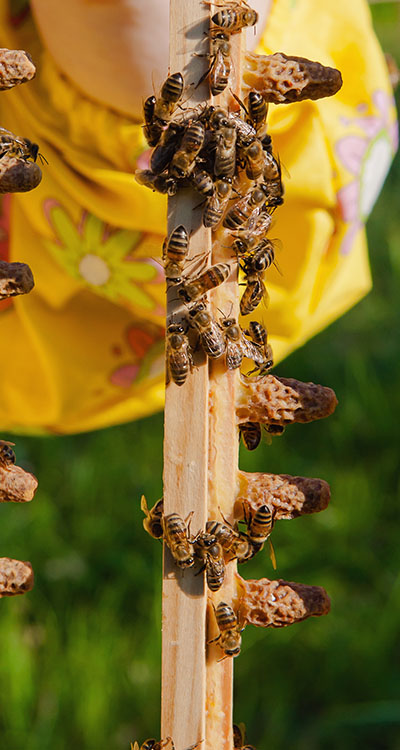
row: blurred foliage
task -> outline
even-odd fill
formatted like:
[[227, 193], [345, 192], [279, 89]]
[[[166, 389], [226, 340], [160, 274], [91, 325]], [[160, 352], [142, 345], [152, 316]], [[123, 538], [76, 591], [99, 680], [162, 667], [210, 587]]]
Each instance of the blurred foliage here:
[[[260, 748], [303, 750], [382, 750], [400, 750], [400, 709], [398, 652], [400, 603], [399, 487], [400, 395], [400, 365], [398, 333], [400, 326], [400, 231], [397, 196], [400, 189], [400, 165], [398, 157], [368, 225], [374, 290], [362, 303], [282, 364], [278, 373], [332, 386], [340, 399], [336, 414], [325, 422], [294, 426], [269, 446], [265, 444], [253, 454], [242, 451], [241, 468], [322, 477], [330, 482], [333, 500], [327, 512], [277, 524], [273, 534], [280, 578], [325, 586], [332, 599], [332, 614], [281, 630], [246, 629], [241, 657], [235, 661], [235, 720], [246, 724], [249, 741]], [[127, 750], [132, 739], [159, 735], [161, 545], [144, 535], [139, 500], [143, 491], [151, 503], [161, 495], [162, 457], [162, 414], [139, 422], [81, 436], [49, 439], [20, 438], [17, 442], [18, 462], [41, 479], [37, 496], [29, 506], [1, 506], [0, 554], [31, 561], [37, 576], [34, 591], [23, 597], [0, 601], [0, 747], [6, 750]], [[399, 27], [398, 6], [381, 4], [373, 9], [385, 51], [396, 49]], [[248, 579], [274, 575], [267, 553], [262, 553], [241, 570]]]

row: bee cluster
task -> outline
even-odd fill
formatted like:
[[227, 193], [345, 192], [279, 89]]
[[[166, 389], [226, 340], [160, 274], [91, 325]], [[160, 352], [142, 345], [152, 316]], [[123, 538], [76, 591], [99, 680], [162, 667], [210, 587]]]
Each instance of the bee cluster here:
[[[142, 495], [141, 508], [145, 515], [143, 522], [144, 529], [154, 538], [164, 540], [168, 547], [177, 566], [184, 570], [199, 563], [200, 567], [196, 575], [205, 571], [208, 588], [213, 592], [218, 591], [223, 584], [225, 576], [225, 563], [235, 559], [240, 563], [244, 563], [251, 559], [256, 553], [262, 550], [272, 531], [276, 512], [266, 504], [252, 511], [246, 500], [243, 501], [244, 521], [247, 527], [246, 531], [240, 531], [237, 524], [234, 526], [225, 519], [221, 522], [217, 520], [209, 520], [204, 531], [200, 531], [194, 536], [190, 536], [190, 519], [184, 520], [176, 513], [164, 515], [162, 497], [150, 510], [147, 505], [146, 498]], [[216, 620], [221, 632], [217, 640], [226, 655], [238, 655], [240, 648], [233, 654], [226, 645], [226, 637], [222, 632], [234, 630], [238, 632], [238, 620], [232, 609], [222, 602], [215, 610]], [[226, 625], [228, 608], [230, 612], [229, 627]], [[271, 545], [271, 556], [274, 563], [273, 550]]]
[[[241, 367], [244, 357], [254, 361], [254, 369], [249, 372], [264, 375], [274, 363], [266, 329], [260, 322], [252, 321], [244, 331], [235, 318], [224, 314], [217, 321], [207, 307], [206, 293], [225, 282], [238, 266], [244, 274], [245, 289], [240, 302], [240, 311], [243, 316], [252, 313], [267, 295], [263, 277], [265, 272], [275, 261], [275, 242], [268, 237], [273, 212], [283, 201], [283, 189], [279, 159], [273, 153], [271, 137], [266, 128], [268, 106], [262, 95], [255, 90], [250, 91], [244, 103], [235, 98], [241, 107], [236, 111], [208, 104], [186, 109], [180, 103], [185, 91], [182, 73], [173, 73], [163, 84], [159, 97], [151, 96], [144, 103], [144, 132], [149, 145], [154, 147], [150, 157], [150, 169], [137, 171], [135, 176], [139, 183], [159, 192], [174, 195], [182, 188], [192, 188], [203, 198], [202, 221], [204, 226], [215, 230], [220, 226], [224, 229], [231, 256], [227, 261], [212, 265], [196, 275], [185, 273], [189, 249], [189, 233], [183, 224], [174, 228], [163, 244], [163, 262], [168, 291], [176, 287], [177, 299], [189, 308], [178, 323], [171, 321], [167, 327], [166, 365], [167, 379], [180, 386], [184, 384], [193, 366], [193, 350], [191, 332], [197, 333], [196, 347], [200, 345], [210, 359], [225, 357], [226, 368], [231, 370]], [[209, 35], [211, 64], [198, 83], [208, 76], [212, 93], [219, 94], [226, 88], [230, 71], [230, 37], [246, 26], [254, 25], [258, 15], [246, 5], [216, 12], [212, 17]]]

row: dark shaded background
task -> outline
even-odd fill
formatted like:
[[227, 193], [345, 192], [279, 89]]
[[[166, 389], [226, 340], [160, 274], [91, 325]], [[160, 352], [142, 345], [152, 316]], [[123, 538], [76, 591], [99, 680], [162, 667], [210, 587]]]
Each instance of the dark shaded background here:
[[[282, 630], [268, 631], [247, 627], [241, 657], [235, 661], [235, 721], [246, 723], [249, 741], [257, 747], [275, 750], [400, 749], [400, 686], [399, 663], [400, 582], [399, 507], [400, 370], [398, 333], [400, 325], [400, 238], [399, 211], [400, 166], [398, 157], [368, 225], [374, 290], [362, 303], [278, 367], [279, 374], [333, 386], [340, 402], [337, 413], [325, 422], [290, 427], [284, 436], [250, 454], [242, 451], [241, 468], [323, 477], [330, 482], [333, 498], [330, 509], [319, 515], [276, 524], [273, 536], [280, 578], [325, 586], [332, 599], [331, 615]], [[144, 535], [139, 500], [143, 491], [151, 503], [161, 495], [162, 455], [162, 414], [139, 422], [95, 433], [55, 439], [17, 438], [18, 462], [41, 479], [38, 493], [31, 506], [1, 506], [0, 555], [32, 560], [37, 582], [32, 593], [17, 599], [3, 599], [0, 604], [0, 744], [1, 750], [128, 750], [130, 740], [159, 735], [160, 673], [160, 596], [161, 546]], [[373, 6], [374, 18], [384, 49], [396, 55], [400, 27], [398, 4], [384, 3]], [[245, 577], [274, 576], [267, 552], [247, 564]]]

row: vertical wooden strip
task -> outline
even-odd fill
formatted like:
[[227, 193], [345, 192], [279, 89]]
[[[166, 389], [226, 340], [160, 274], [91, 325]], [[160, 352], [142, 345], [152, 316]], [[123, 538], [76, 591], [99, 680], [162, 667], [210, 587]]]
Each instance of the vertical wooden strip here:
[[[238, 471], [238, 431], [236, 421], [236, 405], [239, 376], [238, 370], [227, 371], [224, 357], [210, 364], [209, 403], [209, 482], [208, 517], [222, 520], [221, 514], [233, 523], [234, 500], [237, 493]], [[233, 750], [232, 726], [233, 704], [233, 658], [220, 659], [224, 655], [218, 645], [208, 646], [207, 667], [207, 697], [206, 726], [207, 750], [215, 750], [216, 746], [224, 750]], [[213, 234], [212, 263], [232, 261], [232, 273], [227, 281], [210, 294], [213, 315], [218, 319], [223, 316], [239, 318], [239, 289], [237, 279], [237, 265], [229, 248], [232, 243], [232, 235], [220, 226]], [[214, 98], [214, 104], [228, 108], [232, 102], [231, 87], [239, 97], [240, 95], [242, 33], [231, 37], [232, 82], [222, 94]], [[237, 568], [236, 560], [227, 564], [225, 583], [222, 588], [213, 594], [209, 593], [214, 606], [223, 600], [235, 609], [236, 590], [234, 575]], [[211, 605], [209, 605], [209, 639], [218, 635], [211, 624], [214, 619]], [[211, 13], [218, 9], [215, 5]]]
[[[162, 703], [161, 736], [173, 738], [177, 750], [183, 750], [198, 741], [205, 740], [205, 647], [206, 637], [205, 620], [206, 596], [204, 575], [194, 577], [192, 569], [182, 572], [173, 564], [169, 551], [165, 548], [164, 557], [162, 647]], [[207, 516], [208, 428], [208, 368], [204, 357], [182, 387], [171, 382], [166, 389], [164, 450], [164, 509], [166, 514], [176, 512], [184, 518], [194, 510], [191, 525], [192, 534], [204, 528]], [[194, 86], [206, 69], [207, 58], [193, 56], [194, 52], [207, 53], [204, 34], [208, 29], [208, 8], [199, 0], [170, 0], [170, 51], [169, 70], [171, 74], [181, 71], [185, 84], [183, 99], [185, 109], [208, 98], [208, 84], [203, 84], [195, 91]], [[178, 196], [169, 200], [168, 213], [168, 233], [182, 223], [191, 235], [189, 257], [202, 255], [206, 259], [211, 249], [211, 232], [201, 225], [201, 210], [193, 208], [199, 203], [199, 196], [188, 190], [179, 192]], [[173, 315], [180, 316], [176, 309], [176, 292], [172, 289], [168, 300], [167, 320]]]

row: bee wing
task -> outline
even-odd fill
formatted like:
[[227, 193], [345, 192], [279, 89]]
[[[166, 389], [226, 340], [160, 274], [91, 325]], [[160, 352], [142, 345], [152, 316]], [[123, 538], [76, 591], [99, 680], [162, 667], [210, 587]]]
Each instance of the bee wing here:
[[15, 443], [9, 441], [1, 440], [0, 441], [0, 446], [15, 446]]
[[147, 516], [149, 515], [149, 511], [146, 499], [144, 495], [142, 495], [141, 498], [141, 509], [145, 514]]
[[270, 539], [269, 537], [268, 540], [268, 541], [270, 549], [270, 557], [274, 570], [276, 570], [277, 566], [276, 561], [276, 557], [275, 555], [274, 548]]
[[240, 344], [235, 343], [228, 340], [226, 344], [226, 364], [228, 369], [235, 369], [241, 366], [243, 356], [243, 350]]
[[242, 336], [241, 345], [244, 356], [248, 358], [253, 360], [255, 364], [260, 365], [264, 363], [264, 357], [263, 353], [259, 347], [254, 343], [250, 341], [244, 336]]
[[136, 740], [133, 744], [131, 741], [130, 746], [131, 750], [139, 750], [139, 745], [137, 741]]

